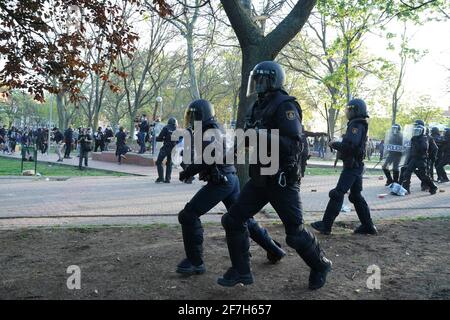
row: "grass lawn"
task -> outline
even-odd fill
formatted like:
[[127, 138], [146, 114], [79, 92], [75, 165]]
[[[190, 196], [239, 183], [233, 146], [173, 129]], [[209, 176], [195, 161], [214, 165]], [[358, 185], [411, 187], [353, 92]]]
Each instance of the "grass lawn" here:
[[[124, 173], [111, 172], [100, 170], [93, 169], [89, 169], [81, 171], [76, 167], [65, 165], [60, 165], [54, 164], [50, 165], [46, 163], [37, 163], [37, 172], [44, 176], [66, 176], [70, 177], [75, 176], [124, 176], [129, 175]], [[21, 161], [18, 159], [14, 159], [10, 158], [0, 157], [0, 176], [21, 176]], [[24, 164], [24, 170], [34, 170], [34, 162], [30, 162], [26, 161]]]
[[[312, 176], [317, 175], [321, 176], [326, 175], [338, 175], [342, 172], [342, 167], [337, 167], [336, 169], [332, 168], [321, 168], [307, 167], [305, 172], [305, 176], [307, 176], [311, 175]], [[383, 173], [381, 171], [373, 170], [367, 170], [365, 174], [368, 175], [379, 175]]]

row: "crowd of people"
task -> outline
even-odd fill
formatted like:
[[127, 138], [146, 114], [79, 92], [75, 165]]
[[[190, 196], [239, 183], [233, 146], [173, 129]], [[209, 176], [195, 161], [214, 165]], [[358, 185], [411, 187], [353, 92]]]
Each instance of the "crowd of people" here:
[[[411, 177], [413, 173], [420, 179], [422, 191], [428, 191], [432, 194], [436, 193], [438, 188], [435, 183], [443, 183], [450, 182], [445, 171], [445, 166], [450, 164], [450, 128], [447, 128], [441, 133], [438, 127], [433, 127], [430, 129], [425, 125], [424, 121], [419, 119], [414, 122], [413, 126], [412, 137], [407, 137], [403, 135], [401, 126], [395, 123], [390, 130], [388, 141], [386, 141], [384, 154], [386, 157], [382, 166], [383, 171], [386, 177], [386, 186], [397, 184], [402, 186], [408, 195], [410, 191]], [[436, 170], [436, 180], [434, 173]]]

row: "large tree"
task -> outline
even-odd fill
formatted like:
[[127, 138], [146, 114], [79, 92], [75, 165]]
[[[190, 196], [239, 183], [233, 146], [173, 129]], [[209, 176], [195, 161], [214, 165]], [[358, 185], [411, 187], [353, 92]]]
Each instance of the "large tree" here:
[[[26, 90], [38, 100], [44, 101], [44, 90], [57, 94], [62, 90], [66, 91], [73, 100], [78, 98], [80, 82], [87, 77], [90, 71], [100, 74], [109, 66], [106, 62], [116, 60], [119, 54], [131, 54], [137, 37], [123, 15], [123, 8], [128, 3], [136, 2], [136, 0], [115, 0], [109, 1], [87, 0], [2, 0], [0, 4], [0, 53], [5, 62], [0, 71], [0, 87], [15, 88]], [[108, 44], [101, 53], [100, 61], [86, 61], [84, 53], [85, 49], [94, 47], [106, 39]]]

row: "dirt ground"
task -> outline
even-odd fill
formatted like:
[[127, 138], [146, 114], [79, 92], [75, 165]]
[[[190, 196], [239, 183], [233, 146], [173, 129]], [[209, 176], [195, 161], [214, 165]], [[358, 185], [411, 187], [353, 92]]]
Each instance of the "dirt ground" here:
[[[6, 231], [0, 232], [0, 299], [450, 299], [450, 219], [379, 222], [379, 236], [357, 236], [350, 233], [355, 223], [341, 223], [332, 236], [318, 236], [329, 258], [333, 260], [333, 271], [326, 286], [320, 290], [312, 292], [307, 289], [308, 269], [292, 249], [287, 248], [288, 256], [276, 265], [267, 264], [263, 251], [253, 243], [251, 249], [255, 284], [245, 287], [223, 288], [216, 284], [216, 279], [230, 266], [223, 231], [219, 225], [208, 225], [205, 229], [205, 258], [208, 271], [205, 275], [182, 278], [174, 272], [175, 266], [184, 255], [180, 228], [176, 226], [162, 226], [83, 229], [33, 229]], [[374, 264], [381, 268], [381, 290], [369, 290], [366, 285], [368, 266]], [[81, 269], [81, 290], [67, 290], [67, 268], [71, 265], [78, 265]], [[281, 225], [266, 225], [273, 237], [282, 243], [285, 249], [284, 231]]]

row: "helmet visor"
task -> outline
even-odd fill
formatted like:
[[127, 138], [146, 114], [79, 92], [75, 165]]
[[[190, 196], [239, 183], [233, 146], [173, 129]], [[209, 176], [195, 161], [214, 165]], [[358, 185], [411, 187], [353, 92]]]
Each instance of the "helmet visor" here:
[[271, 72], [267, 70], [255, 70], [250, 73], [247, 88], [247, 92], [246, 97], [250, 97], [255, 94], [260, 94], [269, 91], [272, 87], [273, 80], [273, 76]]
[[193, 129], [194, 128], [195, 116], [195, 109], [188, 108], [187, 110], [186, 108], [184, 119], [184, 124], [185, 128], [189, 128]]
[[355, 106], [351, 105], [347, 105], [345, 109], [345, 114], [348, 120], [350, 120], [354, 118], [355, 110], [354, 111]]
[[423, 135], [424, 131], [424, 127], [419, 125], [415, 127], [413, 133], [414, 136], [419, 136]]

